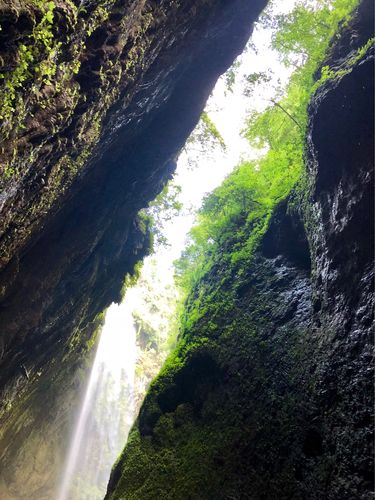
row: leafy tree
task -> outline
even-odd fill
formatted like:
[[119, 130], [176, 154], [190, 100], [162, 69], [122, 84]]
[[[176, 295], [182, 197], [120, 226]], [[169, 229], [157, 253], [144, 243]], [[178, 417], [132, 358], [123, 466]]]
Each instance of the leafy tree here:
[[201, 116], [198, 125], [190, 136], [187, 142], [190, 146], [193, 144], [200, 146], [202, 152], [209, 150], [215, 149], [219, 145], [224, 151], [226, 148], [225, 142], [212, 119], [209, 116], [208, 112], [204, 111]]
[[188, 138], [184, 151], [189, 166], [192, 170], [198, 167], [200, 162], [202, 161], [202, 157], [210, 158], [213, 153], [219, 148], [224, 152], [226, 149], [226, 145], [224, 140], [214, 122], [209, 115], [209, 113], [206, 109], [202, 114], [196, 127]]
[[154, 237], [154, 246], [158, 246], [162, 245], [167, 246], [169, 244], [163, 232], [164, 224], [169, 221], [181, 213], [183, 205], [179, 199], [182, 187], [171, 181], [165, 185], [165, 186], [159, 195], [150, 203], [148, 209], [145, 211], [151, 220], [151, 230]]
[[[291, 13], [283, 15], [272, 16], [272, 4], [260, 22], [273, 29], [272, 45], [285, 65], [294, 69], [286, 89], [275, 88], [275, 94], [282, 98], [272, 100], [262, 113], [255, 110], [249, 113], [244, 134], [251, 146], [259, 151], [259, 159], [242, 163], [206, 198], [198, 215], [197, 225], [190, 231], [191, 242], [176, 265], [176, 276], [187, 294], [211, 266], [217, 253], [227, 253], [228, 260], [233, 264], [250, 258], [260, 238], [267, 228], [271, 215], [276, 204], [288, 195], [303, 173], [303, 157], [307, 118], [307, 106], [314, 87], [317, 71], [324, 59], [331, 40], [341, 23], [347, 22], [358, 0], [321, 0], [310, 3], [298, 2]], [[269, 82], [269, 74], [262, 72], [247, 75], [247, 94], [251, 93], [256, 86]]]
[[140, 404], [150, 382], [160, 369], [168, 353], [174, 344], [177, 336], [180, 300], [178, 291], [171, 275], [169, 280], [158, 271], [158, 261], [152, 257], [147, 259], [141, 275], [135, 288], [137, 292], [137, 299], [132, 314], [136, 331], [136, 338], [138, 350], [136, 369], [135, 391], [138, 403]]

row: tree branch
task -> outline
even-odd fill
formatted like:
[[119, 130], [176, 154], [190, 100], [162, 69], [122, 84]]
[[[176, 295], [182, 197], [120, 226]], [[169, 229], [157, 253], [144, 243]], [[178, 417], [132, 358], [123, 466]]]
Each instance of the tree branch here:
[[301, 130], [303, 130], [302, 127], [298, 121], [282, 106], [277, 102], [275, 100], [271, 99], [271, 102], [285, 113], [300, 129]]

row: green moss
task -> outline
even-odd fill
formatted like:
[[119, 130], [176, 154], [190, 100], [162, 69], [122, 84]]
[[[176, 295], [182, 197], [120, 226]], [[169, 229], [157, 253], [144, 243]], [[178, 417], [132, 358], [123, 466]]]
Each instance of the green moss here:
[[[263, 491], [278, 498], [294, 498], [300, 487], [293, 473], [301, 443], [295, 432], [301, 437], [308, 397], [306, 385], [302, 384], [304, 361], [308, 355], [304, 328], [290, 327], [275, 329], [275, 316], [287, 314], [288, 301], [283, 298], [283, 291], [272, 266], [260, 256], [255, 256], [252, 264], [232, 264], [226, 252], [222, 252], [215, 265], [205, 276], [188, 299], [178, 345], [168, 358], [158, 377], [152, 383], [124, 453], [115, 467], [121, 474], [121, 478], [111, 493], [111, 498], [142, 499], [164, 498], [173, 500], [230, 498], [253, 491], [254, 498], [260, 498]], [[273, 479], [274, 469], [267, 467], [284, 448], [289, 450], [285, 463], [277, 465], [277, 479]], [[253, 454], [256, 465], [246, 458]], [[252, 284], [253, 279], [259, 284], [256, 288]], [[233, 281], [233, 273], [240, 277]]]
[[368, 40], [366, 44], [359, 48], [352, 54], [346, 59], [344, 68], [336, 69], [332, 69], [328, 66], [323, 66], [320, 79], [315, 83], [313, 91], [315, 91], [329, 80], [339, 82], [345, 75], [349, 74], [358, 62], [365, 58], [369, 51], [373, 48], [375, 41], [375, 37], [373, 37]]
[[[64, 29], [69, 33], [64, 37], [56, 38], [53, 33], [61, 28], [56, 23], [54, 12], [56, 6], [53, 1], [45, 2], [30, 0], [24, 6], [33, 20], [34, 26], [31, 34], [23, 36], [22, 41], [17, 49], [17, 64], [14, 70], [0, 74], [0, 105], [1, 133], [5, 139], [13, 138], [26, 128], [27, 119], [33, 116], [35, 109], [47, 109], [58, 100], [60, 96], [70, 110], [70, 116], [66, 116], [51, 129], [53, 135], [57, 135], [73, 115], [78, 101], [85, 102], [86, 96], [79, 93], [79, 87], [75, 81], [75, 75], [79, 74], [82, 58], [86, 52], [86, 43], [99, 27], [103, 27], [110, 22], [109, 18], [111, 11], [116, 9], [114, 0], [102, 0], [88, 18], [84, 18], [85, 9], [76, 7], [71, 1], [67, 0], [62, 6], [64, 14]], [[100, 87], [93, 89], [96, 94], [97, 102], [86, 111], [80, 119], [81, 129], [78, 133], [77, 150], [65, 160], [58, 160], [71, 165], [70, 172], [75, 175], [86, 162], [100, 136], [103, 117], [119, 96], [120, 84], [131, 83], [142, 66], [146, 51], [152, 41], [145, 33], [154, 20], [153, 15], [149, 12], [143, 15], [140, 11], [137, 21], [132, 28], [134, 44], [128, 52], [125, 60], [119, 56], [115, 58], [105, 56], [99, 69]], [[19, 153], [15, 142], [13, 160], [9, 155], [0, 167], [4, 182], [12, 177], [22, 175], [22, 171], [15, 165], [14, 158]], [[78, 28], [78, 32], [73, 38], [69, 32]], [[50, 87], [47, 98], [44, 92], [46, 87]], [[126, 16], [122, 22], [126, 22]]]
[[[0, 134], [3, 139], [0, 148], [0, 188], [6, 193], [11, 183], [17, 180], [22, 186], [27, 172], [34, 172], [36, 181], [24, 188], [29, 194], [11, 209], [11, 223], [1, 245], [2, 264], [6, 263], [17, 248], [22, 246], [69, 189], [93, 153], [101, 137], [103, 120], [109, 110], [117, 100], [120, 92], [126, 95], [124, 106], [132, 100], [135, 80], [140, 79], [150, 63], [147, 56], [149, 47], [153, 46], [155, 35], [148, 32], [155, 22], [154, 9], [146, 12], [135, 5], [129, 8], [112, 1], [99, 1], [90, 16], [71, 2], [65, 0], [54, 7], [53, 2], [26, 1], [22, 7], [22, 12], [32, 24], [32, 29], [19, 35], [20, 44], [12, 47], [18, 60], [15, 68], [5, 73], [0, 81], [0, 107], [3, 118], [0, 122]], [[95, 35], [98, 28], [103, 31], [120, 33], [117, 44], [101, 51], [97, 70], [93, 70], [87, 62], [93, 56], [92, 45], [96, 43]], [[92, 76], [92, 85], [84, 90], [82, 81]], [[38, 144], [35, 148], [36, 135]]]
[[[23, 86], [25, 81], [33, 77], [37, 80], [40, 79], [42, 83], [50, 84], [50, 78], [54, 76], [56, 72], [56, 65], [55, 60], [58, 52], [62, 44], [55, 41], [52, 31], [54, 16], [55, 3], [52, 1], [47, 2], [35, 2], [35, 6], [41, 10], [42, 14], [40, 22], [35, 25], [32, 33], [28, 37], [27, 43], [20, 43], [18, 51], [18, 56], [19, 62], [16, 68], [8, 74], [0, 73], [0, 78], [4, 80], [3, 90], [0, 93], [0, 120], [9, 121], [16, 109], [19, 114], [19, 108], [22, 104], [23, 96], [19, 91]], [[42, 53], [44, 57], [40, 60]]]

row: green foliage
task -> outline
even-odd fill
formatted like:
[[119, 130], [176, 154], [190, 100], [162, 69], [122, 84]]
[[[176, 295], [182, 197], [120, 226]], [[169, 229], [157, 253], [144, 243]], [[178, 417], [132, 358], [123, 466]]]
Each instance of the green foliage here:
[[[307, 118], [307, 107], [311, 94], [315, 90], [314, 75], [325, 57], [330, 41], [341, 23], [347, 22], [350, 13], [356, 4], [357, 0], [322, 0], [314, 4], [298, 3], [291, 13], [272, 18], [265, 16], [263, 21], [274, 28], [272, 47], [278, 51], [283, 64], [295, 67], [286, 90], [276, 89], [276, 94], [285, 95], [278, 101], [274, 100], [262, 111], [252, 111], [248, 118], [244, 134], [251, 146], [259, 151], [259, 159], [241, 163], [216, 190], [205, 199], [198, 216], [197, 224], [190, 232], [191, 243], [176, 265], [177, 277], [187, 294], [217, 260], [217, 254], [228, 252], [228, 264], [240, 264], [250, 259], [261, 237], [266, 230], [274, 207], [289, 194], [303, 173], [303, 157]], [[269, 75], [262, 72], [248, 75], [248, 94], [254, 86], [261, 85], [269, 81]]]
[[[42, 10], [43, 14], [42, 18], [28, 37], [27, 43], [21, 43], [19, 47], [19, 62], [16, 68], [8, 74], [1, 73], [0, 78], [4, 80], [4, 89], [1, 96], [0, 111], [0, 119], [5, 120], [9, 119], [15, 110], [17, 105], [17, 92], [23, 85], [25, 81], [33, 76], [33, 70], [37, 78], [41, 79], [43, 83], [50, 84], [49, 78], [55, 74], [56, 70], [56, 65], [54, 59], [60, 47], [59, 43], [54, 44], [54, 38], [52, 32], [55, 4], [52, 0], [48, 2], [38, 2], [37, 5]], [[40, 60], [39, 64], [33, 65], [36, 60]]]
[[181, 191], [181, 187], [170, 180], [164, 187], [158, 196], [150, 203], [148, 208], [146, 211], [150, 218], [151, 226], [151, 230], [153, 234], [155, 247], [162, 245], [167, 246], [168, 242], [163, 232], [164, 224], [180, 214], [183, 206], [179, 198]]
[[262, 72], [252, 73], [246, 76], [246, 80], [247, 84], [245, 88], [244, 93], [247, 97], [251, 97], [253, 93], [254, 89], [255, 86], [261, 84], [266, 84], [270, 82], [271, 80], [271, 74], [273, 74], [269, 71], [270, 72], [260, 71]]
[[355, 64], [366, 56], [367, 52], [374, 46], [375, 41], [375, 37], [371, 37], [365, 45], [359, 48], [346, 62], [345, 67], [338, 70], [333, 70], [328, 66], [323, 66], [321, 70], [321, 76], [319, 80], [315, 83], [314, 88], [318, 88], [320, 86], [328, 80], [338, 80], [347, 74], [350, 73]]
[[20, 60], [19, 65], [13, 72], [10, 78], [7, 78], [5, 74], [1, 73], [0, 78], [4, 80], [4, 87], [5, 89], [0, 108], [0, 119], [7, 119], [15, 110], [15, 102], [17, 94], [17, 89], [21, 87], [24, 81], [31, 76], [29, 69], [30, 64], [34, 61], [34, 56], [31, 48], [23, 44], [20, 44], [19, 49], [19, 56]]
[[177, 316], [176, 312], [179, 295], [177, 290], [172, 280], [166, 280], [165, 276], [161, 275], [158, 266], [158, 261], [154, 258], [150, 258], [147, 262], [139, 279], [138, 278], [136, 289], [139, 290], [138, 297], [133, 313], [135, 324], [137, 328], [137, 342], [144, 351], [152, 349], [163, 357], [169, 349], [170, 344], [176, 336], [177, 328]]
[[276, 16], [277, 29], [274, 34], [273, 39], [273, 47], [279, 51], [283, 61], [287, 65], [296, 65], [301, 58], [303, 63], [313, 66], [320, 62], [324, 56], [329, 42], [337, 32], [339, 25], [347, 23], [350, 18], [350, 14], [359, 2], [356, 0], [318, 0], [318, 2], [312, 3], [299, 2], [290, 14]]
[[190, 136], [187, 142], [190, 146], [194, 144], [199, 147], [201, 153], [206, 153], [213, 150], [218, 146], [224, 150], [226, 149], [225, 141], [224, 140], [212, 119], [210, 118], [208, 112], [204, 111], [201, 116], [198, 124], [193, 132]]
[[226, 148], [225, 143], [222, 136], [221, 135], [216, 126], [209, 116], [207, 112], [203, 112], [201, 116], [201, 120], [203, 125], [203, 139], [206, 140], [210, 137], [217, 141], [218, 144], [224, 149]]
[[233, 92], [233, 88], [235, 84], [236, 81], [237, 71], [240, 66], [240, 62], [239, 61], [235, 61], [232, 65], [227, 71], [224, 76], [225, 80], [226, 93], [227, 92]]

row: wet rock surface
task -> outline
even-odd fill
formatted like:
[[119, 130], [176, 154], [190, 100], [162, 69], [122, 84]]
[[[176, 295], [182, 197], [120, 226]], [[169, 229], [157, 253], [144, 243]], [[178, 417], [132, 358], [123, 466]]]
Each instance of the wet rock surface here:
[[[370, 498], [372, 474], [373, 373], [373, 261], [374, 257], [373, 168], [373, 111], [374, 97], [373, 74], [373, 53], [370, 53], [339, 81], [329, 84], [318, 92], [311, 105], [309, 165], [314, 180], [311, 205], [307, 212], [307, 219], [311, 222], [310, 241], [315, 268], [313, 275], [314, 299], [314, 337], [319, 344], [320, 362], [316, 368], [318, 405], [321, 409], [324, 451], [333, 462], [328, 492], [329, 498], [351, 497]], [[371, 6], [367, 12], [371, 17]]]

